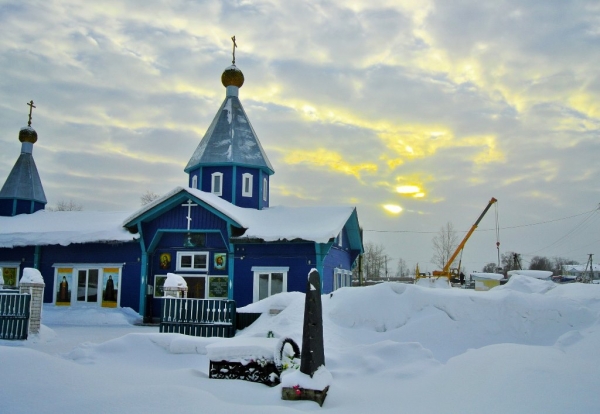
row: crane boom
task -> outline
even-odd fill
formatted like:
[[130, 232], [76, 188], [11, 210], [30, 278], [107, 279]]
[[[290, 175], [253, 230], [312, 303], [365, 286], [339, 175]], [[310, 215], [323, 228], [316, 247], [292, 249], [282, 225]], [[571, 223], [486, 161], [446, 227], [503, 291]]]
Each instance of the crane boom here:
[[492, 205], [498, 201], [493, 196], [488, 204], [476, 221], [467, 233], [450, 258], [445, 265], [442, 271], [434, 271], [433, 274], [435, 276], [445, 276], [449, 278], [451, 277], [450, 267], [460, 252], [464, 247], [466, 243]]

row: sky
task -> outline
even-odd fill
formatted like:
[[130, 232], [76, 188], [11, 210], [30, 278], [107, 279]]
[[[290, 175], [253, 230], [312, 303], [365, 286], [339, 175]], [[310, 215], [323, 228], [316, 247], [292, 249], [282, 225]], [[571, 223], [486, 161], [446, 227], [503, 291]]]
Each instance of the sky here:
[[589, 254], [600, 254], [598, 209], [600, 172], [600, 5], [595, 1], [373, 1], [145, 1], [112, 1], [93, 4], [72, 0], [19, 1], [1, 0], [0, 13], [0, 182], [6, 178], [19, 154], [18, 131], [27, 124], [30, 99], [35, 102], [32, 125], [39, 135], [33, 153], [50, 207], [70, 199], [87, 210], [135, 211], [147, 190], [160, 195], [188, 182], [183, 170], [226, 95], [219, 76], [232, 60], [232, 36], [236, 36], [236, 65], [246, 76], [239, 98], [276, 172], [271, 181], [271, 206], [356, 205], [365, 242], [383, 245], [390, 260], [388, 272], [393, 273], [399, 258], [423, 271], [433, 271], [432, 238], [450, 221], [461, 240], [493, 196], [498, 200], [466, 245], [461, 261], [467, 271], [480, 270], [485, 264], [498, 261], [498, 253], [518, 252], [525, 268], [534, 256], [564, 257], [586, 263]]
[[[175, 406], [180, 412], [263, 413], [325, 412], [330, 413], [392, 413], [401, 410], [412, 413], [575, 413], [590, 414], [600, 411], [600, 396], [597, 390], [600, 361], [600, 285], [576, 283], [561, 285], [515, 274], [505, 285], [486, 291], [459, 289], [437, 289], [391, 282], [363, 288], [343, 288], [322, 297], [325, 367], [330, 387], [322, 408], [312, 401], [281, 401], [281, 384], [274, 387], [238, 380], [220, 380], [208, 378], [210, 357], [240, 355], [252, 359], [256, 355], [269, 356], [268, 332], [273, 332], [272, 347], [285, 337], [293, 339], [302, 348], [305, 294], [294, 292], [275, 295], [241, 310], [264, 313], [253, 325], [237, 332], [234, 339], [194, 337], [170, 333], [158, 333], [158, 326], [138, 326], [139, 316], [129, 308], [59, 307], [44, 303], [41, 331], [24, 341], [0, 340], [0, 358], [3, 370], [12, 374], [0, 389], [0, 399], [11, 414], [82, 412], [126, 414], [172, 412]], [[310, 378], [290, 368], [281, 374], [282, 383], [311, 382]], [[269, 309], [281, 310], [278, 315], [270, 315]]]

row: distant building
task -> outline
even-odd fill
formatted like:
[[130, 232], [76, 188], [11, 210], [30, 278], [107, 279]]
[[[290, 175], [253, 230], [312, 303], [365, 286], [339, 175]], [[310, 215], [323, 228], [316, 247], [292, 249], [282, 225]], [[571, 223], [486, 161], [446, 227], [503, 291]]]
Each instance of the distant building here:
[[186, 185], [176, 188], [133, 213], [72, 211], [64, 212], [45, 212], [46, 198], [31, 154], [37, 135], [30, 125], [21, 130], [22, 153], [0, 193], [0, 264], [5, 286], [16, 286], [24, 267], [40, 269], [46, 283], [45, 302], [66, 306], [89, 305], [131, 307], [147, 318], [158, 315], [163, 284], [168, 273], [180, 274], [188, 284], [188, 298], [233, 298], [239, 307], [280, 292], [305, 290], [307, 274], [315, 267], [322, 277], [322, 291], [327, 294], [340, 287], [351, 285], [351, 271], [364, 246], [355, 207], [270, 207], [270, 181], [274, 171], [237, 96], [244, 81], [243, 73], [233, 64], [223, 72], [222, 82], [226, 89], [226, 97], [206, 133], [184, 169], [188, 176]]
[[[569, 276], [575, 278], [586, 276], [590, 271], [590, 265], [562, 265], [562, 277]], [[600, 264], [593, 264], [591, 270], [593, 275], [592, 279], [596, 280], [600, 279]]]

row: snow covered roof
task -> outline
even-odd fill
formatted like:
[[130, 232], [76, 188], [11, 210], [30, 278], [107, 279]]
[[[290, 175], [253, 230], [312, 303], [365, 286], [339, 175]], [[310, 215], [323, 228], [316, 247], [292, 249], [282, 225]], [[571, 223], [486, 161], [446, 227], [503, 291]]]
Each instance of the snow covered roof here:
[[[0, 198], [5, 198], [27, 200], [31, 200], [45, 204], [47, 203], [44, 191], [36, 165], [31, 152], [22, 152], [16, 162], [8, 176], [0, 192]], [[24, 143], [23, 146], [31, 146], [31, 143]]]
[[250, 166], [260, 168], [272, 174], [274, 170], [255, 133], [238, 97], [229, 95], [225, 99], [208, 129], [184, 170], [188, 173], [199, 165], [232, 164]]
[[[590, 266], [586, 264], [587, 265], [563, 265], [562, 268], [563, 272], [569, 272], [578, 273], [585, 272], [590, 270]], [[600, 264], [593, 263], [592, 265], [592, 269], [595, 273], [596, 272], [600, 271]]]
[[217, 210], [226, 216], [236, 225], [247, 230], [243, 236], [237, 238], [238, 240], [249, 239], [261, 239], [265, 241], [289, 240], [300, 239], [322, 243], [326, 243], [332, 238], [337, 237], [348, 221], [354, 216], [356, 219], [354, 224], [358, 233], [358, 223], [354, 206], [291, 207], [277, 206], [261, 210], [238, 207], [219, 197], [209, 193], [187, 187], [177, 187], [165, 195], [143, 207], [124, 221], [122, 226], [130, 226], [144, 216], [178, 193], [185, 192], [197, 201], [202, 202]]
[[495, 273], [477, 272], [472, 272], [471, 275], [473, 277], [477, 280], [500, 280], [504, 279], [504, 275], [502, 274]]
[[547, 279], [551, 277], [553, 273], [552, 271], [534, 270], [511, 270], [506, 273], [511, 276], [518, 274], [521, 275], [535, 278], [540, 279]]
[[133, 235], [120, 225], [122, 218], [128, 213], [120, 212], [68, 211], [49, 212], [43, 209], [32, 214], [23, 214], [12, 217], [0, 217], [0, 247], [8, 247], [38, 245], [49, 245], [56, 244], [65, 246], [74, 243], [122, 241], [130, 241], [134, 239]]

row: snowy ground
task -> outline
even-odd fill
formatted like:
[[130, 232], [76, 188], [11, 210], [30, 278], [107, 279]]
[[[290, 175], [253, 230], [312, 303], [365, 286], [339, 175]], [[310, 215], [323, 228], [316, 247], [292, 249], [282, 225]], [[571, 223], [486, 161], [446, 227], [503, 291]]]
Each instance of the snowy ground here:
[[[323, 297], [323, 310], [326, 364], [334, 379], [323, 408], [310, 401], [294, 402], [281, 400], [281, 388], [241, 381], [209, 379], [206, 346], [217, 339], [157, 333], [158, 327], [134, 326], [138, 316], [127, 310], [87, 308], [81, 310], [44, 306], [42, 332], [26, 341], [0, 341], [0, 368], [3, 380], [0, 389], [0, 413], [160, 413], [164, 412], [241, 413], [286, 413], [310, 411], [341, 413], [402, 412], [412, 413], [600, 413], [600, 285], [569, 284], [559, 285], [518, 275], [505, 285], [486, 292], [456, 289], [435, 289], [392, 283], [363, 288], [345, 288]], [[250, 327], [238, 333], [238, 337], [266, 336], [270, 330], [277, 336], [289, 336], [301, 343], [304, 294], [286, 293], [249, 306], [255, 310], [283, 309], [277, 316], [265, 314]]]

